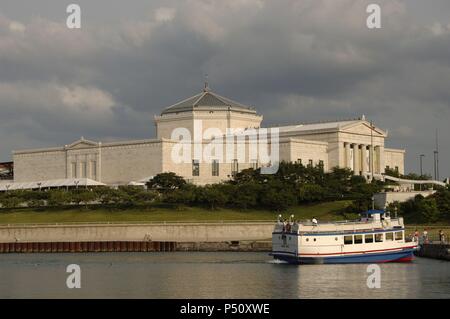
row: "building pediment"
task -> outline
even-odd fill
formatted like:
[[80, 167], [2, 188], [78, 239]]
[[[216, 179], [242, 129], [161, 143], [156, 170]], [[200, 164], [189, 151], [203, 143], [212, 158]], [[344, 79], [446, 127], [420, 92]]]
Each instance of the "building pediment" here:
[[71, 149], [69, 150], [75, 149], [79, 149], [88, 148], [97, 147], [100, 145], [96, 142], [92, 141], [82, 138], [66, 146], [65, 149]]
[[348, 133], [358, 134], [362, 135], [366, 135], [371, 136], [369, 135], [373, 134], [373, 136], [383, 137], [387, 137], [387, 132], [375, 126], [373, 126], [371, 130], [371, 125], [369, 122], [363, 121], [361, 122], [355, 123], [344, 126], [340, 128], [340, 131]]

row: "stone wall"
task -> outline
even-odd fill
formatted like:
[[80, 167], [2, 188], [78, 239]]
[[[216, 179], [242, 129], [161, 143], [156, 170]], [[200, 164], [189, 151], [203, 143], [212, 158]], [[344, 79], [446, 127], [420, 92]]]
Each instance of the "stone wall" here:
[[396, 202], [404, 202], [414, 198], [416, 196], [420, 194], [421, 195], [425, 197], [432, 195], [435, 191], [429, 190], [425, 191], [421, 191], [401, 192], [383, 192], [375, 194], [374, 197], [375, 205], [381, 209], [387, 206], [391, 203]]
[[66, 178], [66, 152], [61, 150], [51, 150], [47, 151], [32, 152], [21, 154], [13, 154], [14, 168], [14, 182], [24, 182]]
[[18, 225], [10, 226], [0, 226], [0, 243], [6, 243], [19, 242], [23, 243], [28, 242], [63, 242], [104, 241], [143, 241], [188, 242], [213, 242], [236, 241], [249, 241], [270, 240], [272, 231], [275, 223], [267, 222], [228, 223], [178, 223], [156, 224], [119, 224], [65, 225], [50, 225], [22, 226]]
[[397, 167], [400, 174], [404, 174], [404, 164], [405, 150], [386, 148], [384, 150], [384, 163], [385, 167], [388, 166], [392, 169], [396, 170], [394, 169]]

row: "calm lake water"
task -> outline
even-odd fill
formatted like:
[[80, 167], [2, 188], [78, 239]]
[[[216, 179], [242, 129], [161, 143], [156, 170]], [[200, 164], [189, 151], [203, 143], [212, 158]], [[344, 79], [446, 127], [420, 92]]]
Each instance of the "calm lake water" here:
[[[366, 284], [367, 276], [367, 265], [308, 265], [296, 266], [274, 262], [266, 253], [183, 253], [178, 253], [52, 254], [0, 254], [0, 298], [450, 298], [450, 262], [419, 258], [412, 263], [402, 264], [381, 264], [381, 289], [369, 289]], [[81, 268], [81, 289], [68, 289], [66, 285], [67, 274], [66, 267], [70, 264], [78, 264]]]

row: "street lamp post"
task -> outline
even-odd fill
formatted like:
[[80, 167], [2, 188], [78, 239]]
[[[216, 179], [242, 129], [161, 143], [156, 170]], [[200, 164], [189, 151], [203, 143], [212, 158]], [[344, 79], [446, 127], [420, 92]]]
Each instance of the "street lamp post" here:
[[[426, 157], [424, 156], [426, 155], [422, 154], [419, 156], [420, 160], [420, 178], [422, 178], [423, 174], [423, 157]], [[422, 191], [422, 184], [420, 184], [420, 191]]]

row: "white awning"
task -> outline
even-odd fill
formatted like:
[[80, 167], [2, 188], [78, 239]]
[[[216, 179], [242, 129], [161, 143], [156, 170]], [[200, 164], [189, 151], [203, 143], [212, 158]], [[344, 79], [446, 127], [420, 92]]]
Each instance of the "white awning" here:
[[71, 179], [61, 179], [41, 181], [31, 182], [22, 182], [18, 183], [10, 182], [0, 182], [0, 191], [19, 190], [33, 189], [37, 189], [65, 187], [71, 187], [102, 186], [106, 186], [106, 184], [90, 179], [86, 178], [81, 178], [77, 179], [73, 178]]

